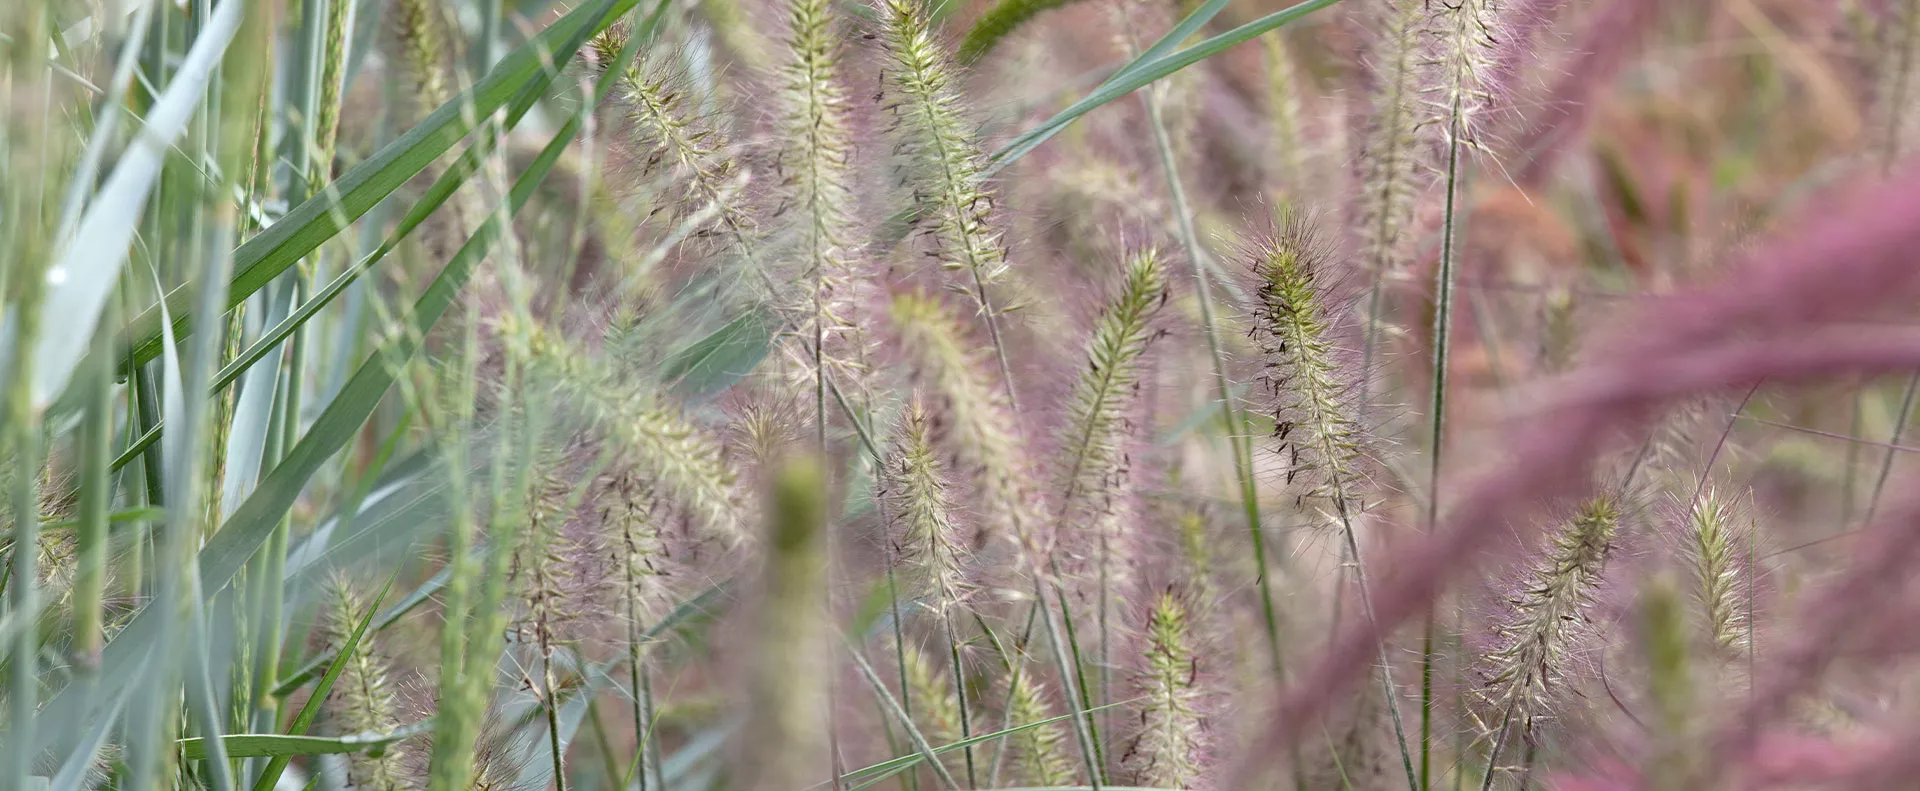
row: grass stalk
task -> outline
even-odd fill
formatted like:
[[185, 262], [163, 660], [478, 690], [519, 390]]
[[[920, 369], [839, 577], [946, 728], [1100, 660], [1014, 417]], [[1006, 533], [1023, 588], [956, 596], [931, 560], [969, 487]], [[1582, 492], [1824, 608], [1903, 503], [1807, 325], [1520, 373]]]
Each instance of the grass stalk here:
[[1242, 508], [1252, 546], [1267, 646], [1275, 679], [1285, 678], [1285, 662], [1280, 639], [1279, 621], [1270, 578], [1266, 544], [1252, 462], [1252, 442], [1242, 412], [1236, 403], [1219, 336], [1208, 269], [1193, 222], [1192, 215], [1155, 90], [1150, 88], [1141, 94], [1147, 108], [1154, 146], [1167, 182], [1178, 224], [1181, 245], [1192, 268], [1203, 328], [1223, 418], [1227, 427]]
[[117, 312], [110, 301], [101, 330], [97, 331], [91, 357], [94, 369], [81, 434], [82, 465], [80, 522], [77, 532], [78, 565], [73, 586], [73, 605], [76, 622], [72, 653], [83, 672], [91, 674], [98, 667], [99, 655], [104, 642], [103, 613], [109, 551], [108, 521], [113, 492], [113, 478], [108, 468], [113, 455], [114, 392], [111, 353], [112, 330], [117, 324]]

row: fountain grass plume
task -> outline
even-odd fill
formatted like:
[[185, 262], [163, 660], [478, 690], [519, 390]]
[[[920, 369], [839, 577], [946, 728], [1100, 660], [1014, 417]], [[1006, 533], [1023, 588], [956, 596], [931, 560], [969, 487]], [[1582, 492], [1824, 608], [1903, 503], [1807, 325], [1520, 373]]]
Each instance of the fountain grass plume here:
[[408, 84], [404, 93], [414, 98], [414, 112], [422, 116], [431, 113], [450, 98], [446, 72], [449, 55], [438, 4], [430, 0], [396, 0], [391, 11], [395, 31], [401, 47], [401, 61]]
[[1695, 596], [1706, 635], [1715, 652], [1726, 655], [1736, 652], [1746, 637], [1745, 611], [1742, 602], [1743, 574], [1740, 557], [1746, 548], [1734, 540], [1734, 503], [1709, 485], [1694, 500], [1687, 515], [1690, 558], [1693, 564], [1692, 574], [1696, 582]]
[[1484, 657], [1488, 701], [1496, 712], [1512, 712], [1524, 722], [1542, 709], [1554, 684], [1562, 677], [1570, 641], [1592, 602], [1620, 525], [1621, 513], [1614, 496], [1603, 494], [1584, 503], [1565, 525], [1551, 534], [1548, 548], [1527, 569], [1516, 591], [1507, 600], [1508, 610], [1492, 628], [1498, 647]]
[[1563, 678], [1571, 646], [1586, 617], [1619, 528], [1621, 513], [1615, 497], [1604, 493], [1586, 502], [1562, 528], [1552, 533], [1546, 551], [1528, 568], [1492, 629], [1496, 647], [1480, 662], [1485, 681], [1484, 700], [1496, 723], [1481, 790], [1490, 789], [1511, 734], [1517, 729], [1531, 745], [1537, 719], [1550, 713], [1551, 696]]
[[1283, 30], [1274, 30], [1262, 35], [1261, 40], [1265, 49], [1268, 110], [1272, 127], [1270, 137], [1273, 163], [1270, 175], [1278, 184], [1282, 195], [1296, 196], [1302, 193], [1308, 168], [1308, 154], [1301, 97], [1305, 81]]
[[1193, 788], [1202, 776], [1204, 719], [1198, 685], [1199, 660], [1189, 622], [1188, 609], [1177, 594], [1169, 589], [1155, 598], [1146, 619], [1142, 663], [1136, 683], [1143, 699], [1139, 706], [1139, 728], [1124, 759], [1133, 767], [1140, 785], [1169, 788]]
[[741, 541], [740, 510], [734, 493], [736, 474], [723, 457], [719, 443], [689, 422], [668, 401], [609, 374], [607, 366], [530, 321], [508, 314], [497, 319], [500, 333], [527, 367], [528, 375], [561, 395], [560, 404], [578, 411], [581, 418], [620, 449], [619, 460], [645, 475], [665, 496], [714, 535], [728, 541]]
[[1404, 267], [1407, 250], [1404, 237], [1412, 218], [1413, 201], [1416, 193], [1418, 108], [1421, 47], [1421, 4], [1415, 0], [1382, 0], [1379, 32], [1369, 57], [1374, 83], [1372, 115], [1365, 137], [1360, 178], [1362, 189], [1358, 209], [1359, 236], [1363, 244], [1362, 262], [1376, 279]]
[[855, 232], [852, 226], [853, 198], [849, 183], [852, 153], [846, 95], [839, 78], [839, 40], [833, 31], [835, 18], [828, 0], [791, 0], [787, 6], [788, 58], [778, 71], [777, 170], [785, 177], [777, 187], [783, 202], [797, 213], [798, 253], [809, 286], [796, 314], [806, 316], [810, 327], [798, 327], [813, 350], [815, 417], [818, 434], [824, 444], [826, 425], [827, 367], [841, 371], [840, 381], [854, 381], [865, 374], [866, 339], [854, 317], [854, 296], [859, 280], [850, 246]]
[[924, 598], [932, 609], [943, 614], [962, 606], [970, 590], [965, 569], [968, 551], [955, 520], [944, 471], [931, 443], [932, 419], [920, 398], [912, 398], [902, 418], [899, 439], [886, 468], [890, 512], [899, 527], [897, 538], [900, 553], [918, 572], [918, 596]]
[[970, 279], [969, 289], [990, 337], [1010, 406], [1017, 411], [1019, 406], [992, 289], [1009, 273], [1002, 238], [992, 226], [995, 200], [986, 183], [983, 156], [977, 136], [966, 119], [962, 99], [954, 81], [952, 59], [936, 39], [920, 0], [877, 0], [889, 62], [885, 77], [894, 94], [889, 101], [897, 152], [906, 159], [906, 176], [921, 218], [931, 220], [930, 235], [934, 241], [934, 254], [944, 268], [965, 271]]
[[1285, 209], [1279, 230], [1258, 242], [1248, 251], [1257, 301], [1254, 307], [1255, 340], [1266, 358], [1265, 385], [1273, 400], [1276, 439], [1289, 464], [1288, 481], [1299, 493], [1299, 500], [1322, 508], [1342, 521], [1363, 508], [1359, 498], [1362, 431], [1357, 421], [1352, 376], [1337, 355], [1334, 318], [1340, 314], [1326, 281], [1336, 264], [1334, 247], [1320, 238], [1312, 217]]
[[[1257, 341], [1267, 361], [1266, 384], [1275, 399], [1275, 437], [1289, 463], [1288, 482], [1296, 488], [1300, 505], [1319, 509], [1320, 516], [1338, 525], [1345, 560], [1351, 562], [1366, 619], [1374, 621], [1374, 607], [1361, 544], [1353, 523], [1364, 507], [1358, 475], [1361, 435], [1340, 361], [1335, 359], [1328, 289], [1320, 280], [1332, 264], [1333, 249], [1318, 238], [1312, 218], [1289, 209], [1283, 215], [1280, 229], [1249, 251], [1257, 292], [1255, 324]], [[1409, 783], [1418, 787], [1406, 732], [1396, 704], [1398, 694], [1384, 645], [1380, 649], [1378, 675]]]
[[[1011, 747], [1018, 778], [1033, 786], [1058, 786], [1071, 784], [1074, 778], [1073, 761], [1066, 747], [1067, 735], [1058, 722], [1025, 729], [1011, 736]], [[1010, 680], [1009, 721], [1015, 726], [1039, 722], [1053, 718], [1046, 686], [1035, 678], [1030, 668], [1022, 666], [1017, 661]]]
[[905, 686], [914, 705], [913, 718], [921, 732], [931, 745], [944, 745], [959, 741], [962, 737], [960, 706], [953, 682], [945, 676], [926, 653], [912, 642], [902, 644], [906, 670]]
[[925, 391], [934, 397], [934, 410], [946, 427], [946, 435], [976, 481], [976, 491], [981, 499], [989, 537], [1012, 542], [1027, 557], [1024, 565], [1044, 563], [1050, 538], [1041, 534], [1034, 518], [1029, 466], [1017, 435], [1014, 417], [1002, 392], [988, 384], [980, 373], [980, 350], [967, 342], [955, 316], [935, 298], [921, 293], [903, 293], [894, 297], [890, 311], [902, 349], [911, 355]]
[[[686, 80], [661, 57], [634, 60], [618, 77], [616, 97], [624, 108], [639, 150], [637, 159], [648, 168], [667, 168], [672, 178], [682, 180], [695, 193], [696, 200], [674, 202], [677, 210], [691, 213], [706, 205], [716, 207], [725, 245], [750, 247], [757, 231], [753, 220], [737, 197], [736, 181], [748, 177], [732, 154], [724, 134], [689, 110], [693, 97], [689, 96]], [[619, 48], [610, 40], [600, 46], [617, 52]]]
[[[327, 702], [329, 720], [339, 735], [389, 732], [399, 726], [399, 705], [389, 674], [389, 661], [380, 651], [374, 634], [368, 633], [354, 646]], [[347, 757], [349, 786], [374, 791], [397, 791], [410, 785], [403, 768], [409, 756], [401, 745], [391, 745], [376, 753], [355, 753]], [[328, 647], [344, 645], [368, 605], [349, 578], [339, 574], [330, 580], [327, 590], [330, 601], [320, 627]]]
[[1142, 361], [1154, 336], [1153, 319], [1168, 298], [1167, 277], [1157, 251], [1150, 249], [1134, 254], [1128, 264], [1122, 288], [1097, 321], [1088, 344], [1087, 361], [1068, 400], [1060, 478], [1062, 519], [1075, 512], [1076, 502], [1095, 495], [1115, 474], [1124, 454], [1122, 446], [1127, 435], [1126, 414], [1140, 384]]

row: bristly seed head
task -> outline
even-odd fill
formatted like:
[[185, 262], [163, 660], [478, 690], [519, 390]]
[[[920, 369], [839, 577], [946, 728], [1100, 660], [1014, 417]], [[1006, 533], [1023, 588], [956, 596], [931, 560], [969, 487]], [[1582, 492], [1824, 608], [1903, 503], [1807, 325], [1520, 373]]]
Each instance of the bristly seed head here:
[[1063, 431], [1062, 513], [1072, 515], [1076, 501], [1095, 496], [1119, 472], [1126, 432], [1126, 412], [1134, 398], [1141, 374], [1141, 363], [1155, 334], [1151, 322], [1168, 297], [1166, 275], [1156, 250], [1149, 249], [1136, 254], [1129, 263], [1123, 288], [1097, 321], [1088, 345], [1087, 362], [1077, 381], [1068, 405], [1068, 421]]
[[1341, 515], [1361, 510], [1357, 481], [1361, 434], [1353, 406], [1348, 403], [1349, 378], [1336, 356], [1328, 297], [1320, 279], [1331, 265], [1332, 249], [1319, 240], [1311, 218], [1288, 210], [1278, 233], [1254, 247], [1251, 255], [1258, 300], [1255, 317], [1257, 342], [1267, 359], [1264, 380], [1274, 402], [1276, 437], [1289, 462], [1288, 481], [1301, 485], [1301, 503], [1315, 502]]
[[1404, 237], [1410, 224], [1415, 193], [1418, 71], [1420, 39], [1421, 0], [1382, 0], [1384, 11], [1381, 32], [1371, 58], [1377, 88], [1360, 179], [1362, 189], [1358, 209], [1364, 264], [1375, 278], [1394, 273], [1405, 264], [1406, 248]]
[[929, 606], [939, 613], [962, 605], [970, 589], [964, 570], [967, 551], [952, 518], [952, 509], [942, 467], [931, 446], [931, 420], [917, 395], [911, 400], [901, 422], [900, 437], [885, 470], [892, 518], [901, 526], [896, 535], [902, 557], [917, 573], [919, 585], [918, 595], [927, 598]]
[[819, 340], [819, 364], [838, 374], [841, 381], [852, 381], [865, 374], [867, 340], [854, 316], [855, 294], [861, 282], [848, 241], [855, 235], [851, 220], [854, 203], [849, 183], [852, 149], [848, 129], [849, 110], [838, 72], [839, 43], [833, 32], [834, 19], [829, 0], [790, 0], [788, 7], [788, 59], [777, 73], [780, 106], [776, 157], [783, 179], [777, 187], [783, 204], [797, 212], [795, 256], [811, 286], [795, 296], [794, 314], [808, 316], [811, 326], [797, 328], [809, 347]]
[[894, 297], [891, 312], [901, 346], [912, 358], [924, 389], [935, 398], [935, 410], [947, 428], [947, 438], [976, 479], [976, 490], [982, 497], [989, 535], [1013, 541], [1032, 564], [1047, 556], [1045, 541], [1033, 513], [1031, 470], [1011, 411], [1001, 390], [989, 384], [981, 372], [981, 349], [966, 342], [956, 317], [936, 299], [925, 294], [907, 293]]
[[926, 11], [917, 0], [877, 0], [885, 28], [886, 45], [891, 62], [886, 79], [898, 95], [888, 107], [894, 117], [898, 148], [908, 159], [908, 174], [923, 216], [933, 219], [932, 234], [936, 242], [936, 255], [945, 267], [969, 271], [976, 291], [991, 287], [1006, 273], [1007, 265], [999, 235], [990, 227], [994, 198], [986, 187], [979, 143], [964, 116], [960, 96], [953, 84], [951, 58], [931, 33]]
[[1552, 687], [1562, 677], [1566, 655], [1599, 583], [1621, 519], [1618, 505], [1611, 495], [1603, 494], [1584, 504], [1565, 527], [1553, 534], [1548, 551], [1527, 571], [1518, 593], [1509, 600], [1510, 609], [1493, 628], [1499, 647], [1488, 654], [1484, 670], [1487, 680], [1486, 698], [1496, 721], [1507, 718], [1524, 728], [1542, 708]]
[[677, 408], [633, 383], [613, 374], [608, 365], [589, 356], [530, 321], [507, 313], [496, 322], [511, 354], [521, 360], [529, 376], [559, 394], [562, 404], [578, 410], [581, 418], [620, 448], [619, 460], [656, 484], [659, 493], [719, 538], [729, 541], [741, 541], [740, 512], [734, 491], [736, 474], [723, 457], [719, 443], [683, 418]]
[[1715, 650], [1725, 653], [1737, 649], [1746, 638], [1746, 626], [1742, 603], [1742, 571], [1737, 560], [1740, 549], [1732, 539], [1734, 504], [1709, 485], [1696, 499], [1688, 516], [1695, 576], [1698, 584], [1696, 595], [1707, 635]]
[[670, 68], [653, 59], [636, 59], [618, 78], [619, 97], [626, 108], [640, 148], [639, 160], [650, 168], [667, 168], [677, 180], [683, 178], [698, 200], [673, 202], [678, 209], [689, 215], [707, 206], [717, 207], [724, 243], [750, 249], [754, 236], [754, 225], [738, 197], [739, 183], [749, 175], [738, 166], [722, 133], [699, 119], [685, 108], [688, 88]]
[[1476, 146], [1479, 118], [1493, 102], [1486, 83], [1493, 73], [1494, 58], [1500, 37], [1500, 3], [1496, 0], [1452, 0], [1452, 2], [1427, 2], [1428, 34], [1436, 40], [1438, 54], [1429, 65], [1435, 70], [1433, 81], [1424, 91], [1432, 115], [1426, 123], [1438, 127], [1446, 144]]
[[[1059, 786], [1071, 784], [1074, 779], [1073, 762], [1066, 747], [1067, 735], [1059, 722], [1024, 729], [1011, 737], [1015, 764], [1022, 780], [1033, 786]], [[1054, 716], [1043, 684], [1034, 678], [1031, 667], [1016, 667], [1011, 683], [1009, 702], [1009, 720], [1014, 727], [1051, 720]]]
[[[389, 677], [388, 662], [377, 648], [374, 631], [368, 629], [350, 652], [328, 700], [327, 712], [336, 732], [342, 735], [389, 732], [399, 726], [398, 703]], [[390, 745], [377, 755], [356, 753], [348, 758], [348, 786], [379, 791], [395, 791], [406, 786], [402, 770], [405, 756], [401, 745]], [[366, 617], [368, 605], [347, 577], [338, 576], [328, 585], [332, 600], [321, 626], [329, 647], [338, 650], [344, 646], [360, 619]]]
[[1167, 788], [1192, 788], [1200, 777], [1203, 725], [1197, 681], [1199, 657], [1194, 652], [1186, 607], [1171, 590], [1158, 597], [1148, 615], [1145, 632], [1144, 666], [1137, 682], [1143, 698], [1139, 710], [1139, 729], [1126, 758], [1135, 767], [1140, 785]]

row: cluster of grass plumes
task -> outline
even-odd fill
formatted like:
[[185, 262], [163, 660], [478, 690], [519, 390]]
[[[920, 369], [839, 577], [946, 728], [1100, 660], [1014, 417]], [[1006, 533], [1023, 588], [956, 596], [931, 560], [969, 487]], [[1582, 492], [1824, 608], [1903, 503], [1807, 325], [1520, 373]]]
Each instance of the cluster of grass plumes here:
[[1385, 788], [1888, 788], [1910, 779], [1916, 502], [1905, 496], [1920, 340], [1912, 330], [1920, 192], [1913, 164], [1914, 3], [1565, 3], [1554, 0], [1309, 0], [1296, 4], [875, 0], [599, 0], [542, 8], [483, 0], [145, 3], [121, 10], [25, 0], [0, 12], [0, 490], [0, 788], [634, 789]]

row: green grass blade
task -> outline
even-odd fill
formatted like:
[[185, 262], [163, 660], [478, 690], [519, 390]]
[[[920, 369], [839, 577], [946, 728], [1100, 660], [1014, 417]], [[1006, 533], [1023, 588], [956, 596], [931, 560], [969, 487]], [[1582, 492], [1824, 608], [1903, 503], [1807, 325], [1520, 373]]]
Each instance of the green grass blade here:
[[[270, 734], [231, 734], [221, 737], [229, 758], [288, 758], [299, 756], [358, 753], [376, 749], [431, 732], [431, 720], [426, 720], [388, 732], [354, 734], [334, 737]], [[198, 737], [180, 740], [178, 744], [183, 760], [201, 760], [206, 754], [205, 740]]]
[[[201, 105], [213, 73], [241, 24], [244, 1], [227, 0], [214, 12], [138, 133], [82, 216], [47, 277], [50, 288], [42, 314], [62, 321], [63, 331], [42, 334], [34, 345], [32, 400], [36, 410], [44, 410], [64, 391], [85, 352], [106, 302], [112, 294], [149, 197], [174, 140], [180, 137]], [[181, 289], [182, 306], [190, 291]]]
[[[322, 705], [363, 638], [382, 601], [392, 586], [393, 577], [389, 577], [382, 589], [369, 604], [366, 613], [348, 636], [309, 697], [288, 728], [288, 736], [303, 736], [317, 716]], [[302, 753], [282, 753], [273, 755], [269, 764], [253, 785], [254, 791], [271, 791], [293, 755]], [[214, 745], [201, 744], [203, 751]]]
[[683, 348], [668, 359], [663, 367], [662, 379], [673, 384], [675, 392], [687, 401], [699, 401], [725, 390], [752, 371], [770, 351], [774, 335], [772, 323], [756, 309], [744, 314]]
[[1174, 50], [1178, 43], [1198, 29], [1213, 14], [1205, 12], [1216, 3], [1210, 0], [1154, 45], [1120, 69], [1104, 83], [1079, 101], [1010, 142], [991, 156], [987, 174], [994, 173], [1022, 157], [1085, 114], [1142, 87], [1225, 50], [1334, 4], [1340, 0], [1309, 0], [1265, 16], [1182, 49]]
[[[230, 584], [243, 564], [260, 548], [314, 473], [352, 439], [395, 381], [397, 367], [419, 350], [413, 338], [424, 337], [450, 307], [456, 295], [505, 228], [499, 212], [495, 212], [448, 263], [416, 303], [412, 315], [412, 332], [364, 363], [299, 441], [199, 552], [199, 566], [207, 592], [216, 592]], [[106, 683], [116, 685], [118, 694], [128, 694], [128, 679], [114, 671], [143, 652], [158, 635], [159, 624], [150, 610], [141, 612], [108, 646], [103, 659]], [[577, 116], [568, 121], [514, 183], [509, 199], [514, 213], [524, 206], [581, 126]], [[83, 720], [91, 712], [68, 698], [68, 689], [43, 708], [36, 719], [35, 744], [42, 749], [67, 736], [76, 720]]]
[[[379, 263], [453, 195], [492, 153], [501, 136], [491, 125], [410, 205], [407, 212], [378, 247], [329, 281], [327, 285], [303, 301], [291, 314], [283, 317], [221, 369], [214, 378], [211, 389], [216, 392], [230, 385], [330, 304], [372, 266]], [[548, 74], [526, 85], [507, 106], [505, 128], [512, 128], [545, 92], [553, 75]], [[115, 459], [110, 469], [117, 471], [137, 457], [159, 437], [164, 421], [144, 433]], [[636, 45], [653, 40], [667, 4], [662, 0], [649, 12], [631, 42]], [[147, 345], [135, 345], [131, 352], [138, 363], [150, 359]], [[183, 317], [175, 322], [183, 329], [186, 322]]]
[[[555, 73], [547, 66], [569, 62], [586, 38], [610, 25], [615, 18], [637, 4], [639, 0], [604, 0], [574, 9], [501, 60], [472, 88], [447, 102], [398, 139], [344, 174], [324, 191], [296, 206], [277, 222], [236, 249], [228, 307], [235, 306], [397, 190], [510, 101], [537, 85], [542, 92]], [[151, 308], [135, 319], [128, 333], [129, 353], [135, 361], [145, 362], [157, 352], [160, 314]], [[175, 307], [177, 331], [188, 332], [193, 317], [184, 311], [185, 287], [168, 294], [167, 302]], [[509, 113], [509, 126], [520, 118]]]
[[[115, 728], [127, 702], [127, 697], [117, 697], [112, 706], [94, 726], [79, 746], [66, 760], [52, 782], [52, 791], [80, 791], [91, 786], [93, 779], [91, 775], [95, 762]], [[145, 667], [135, 669], [135, 675], [145, 674]]]

